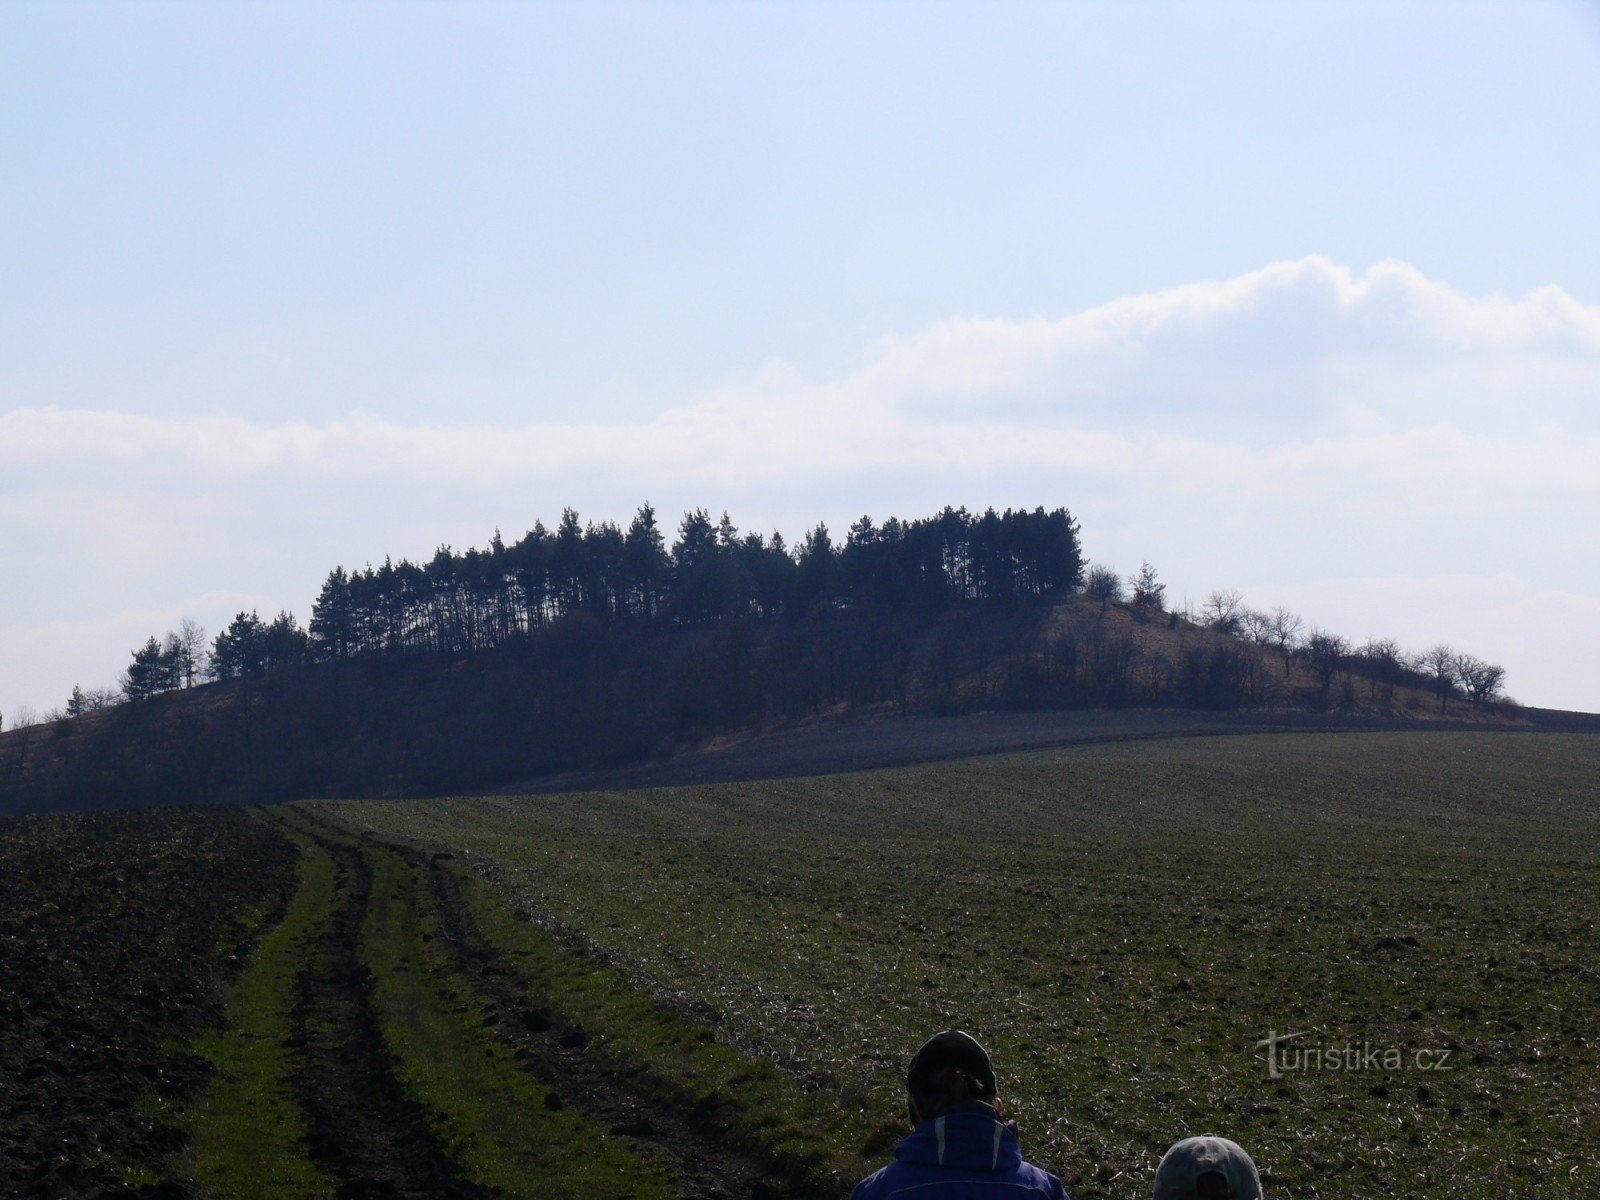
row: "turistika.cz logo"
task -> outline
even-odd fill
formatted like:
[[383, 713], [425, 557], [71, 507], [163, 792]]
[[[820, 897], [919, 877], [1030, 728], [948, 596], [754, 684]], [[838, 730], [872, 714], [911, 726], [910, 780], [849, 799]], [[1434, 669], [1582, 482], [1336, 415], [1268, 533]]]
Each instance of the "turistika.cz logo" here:
[[1270, 1029], [1267, 1036], [1256, 1044], [1256, 1048], [1265, 1048], [1269, 1078], [1280, 1079], [1290, 1073], [1308, 1073], [1322, 1071], [1362, 1071], [1395, 1072], [1407, 1069], [1432, 1072], [1452, 1070], [1452, 1049], [1424, 1048], [1409, 1049], [1398, 1046], [1375, 1045], [1365, 1039], [1361, 1043], [1297, 1044], [1297, 1040], [1311, 1036], [1311, 1030], [1279, 1034]]

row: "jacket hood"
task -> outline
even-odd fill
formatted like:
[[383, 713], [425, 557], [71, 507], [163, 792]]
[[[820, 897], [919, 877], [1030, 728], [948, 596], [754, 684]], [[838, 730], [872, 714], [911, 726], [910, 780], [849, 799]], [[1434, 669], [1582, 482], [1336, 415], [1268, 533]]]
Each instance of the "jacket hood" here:
[[1022, 1160], [1017, 1133], [1013, 1126], [997, 1117], [987, 1107], [974, 1111], [959, 1111], [921, 1122], [894, 1150], [895, 1158], [902, 1163], [935, 1166], [968, 1171], [991, 1172], [1015, 1168]]

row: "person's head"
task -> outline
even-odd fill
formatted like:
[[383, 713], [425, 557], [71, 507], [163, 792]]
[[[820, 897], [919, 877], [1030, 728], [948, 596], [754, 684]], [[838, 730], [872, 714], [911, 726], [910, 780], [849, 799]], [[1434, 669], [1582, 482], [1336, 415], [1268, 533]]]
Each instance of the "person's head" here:
[[907, 1071], [908, 1113], [913, 1124], [978, 1104], [992, 1108], [998, 1116], [1003, 1112], [989, 1055], [982, 1045], [968, 1033], [960, 1030], [949, 1030], [930, 1037], [917, 1051]]
[[1262, 1194], [1258, 1171], [1250, 1156], [1236, 1143], [1228, 1139], [1214, 1136], [1184, 1138], [1169, 1149], [1157, 1169], [1153, 1200], [1259, 1200]]

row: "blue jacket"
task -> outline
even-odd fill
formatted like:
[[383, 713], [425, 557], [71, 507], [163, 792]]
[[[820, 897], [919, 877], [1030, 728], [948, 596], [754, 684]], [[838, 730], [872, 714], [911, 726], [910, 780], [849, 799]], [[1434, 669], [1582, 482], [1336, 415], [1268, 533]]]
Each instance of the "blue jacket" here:
[[850, 1200], [1068, 1200], [1062, 1183], [1054, 1176], [1022, 1159], [1015, 1129], [986, 1110], [962, 1111], [922, 1122], [894, 1150], [895, 1161], [857, 1184]]

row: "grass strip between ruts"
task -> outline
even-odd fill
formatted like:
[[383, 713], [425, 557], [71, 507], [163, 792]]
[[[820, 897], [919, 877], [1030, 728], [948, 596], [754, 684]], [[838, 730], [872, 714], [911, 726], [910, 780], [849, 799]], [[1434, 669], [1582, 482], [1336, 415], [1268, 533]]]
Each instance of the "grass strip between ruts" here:
[[429, 895], [419, 883], [416, 870], [394, 853], [362, 844], [372, 875], [371, 899], [360, 942], [360, 955], [374, 978], [373, 1001], [386, 1045], [399, 1061], [395, 1072], [408, 1092], [422, 1103], [435, 1136], [458, 1157], [472, 1180], [510, 1195], [595, 1200], [629, 1197], [647, 1200], [675, 1195], [668, 1179], [576, 1111], [547, 1107], [547, 1090], [517, 1065], [510, 1052], [482, 1023], [483, 1002], [445, 960]]
[[292, 1052], [287, 1046], [295, 981], [308, 949], [331, 918], [334, 895], [334, 863], [316, 843], [296, 830], [279, 825], [300, 850], [298, 887], [279, 923], [262, 937], [254, 959], [239, 978], [229, 1009], [226, 1028], [196, 1039], [194, 1047], [216, 1070], [209, 1088], [184, 1116], [191, 1135], [187, 1169], [206, 1194], [216, 1198], [241, 1197], [281, 1200], [327, 1195], [329, 1187], [307, 1152], [305, 1118], [291, 1090]]

